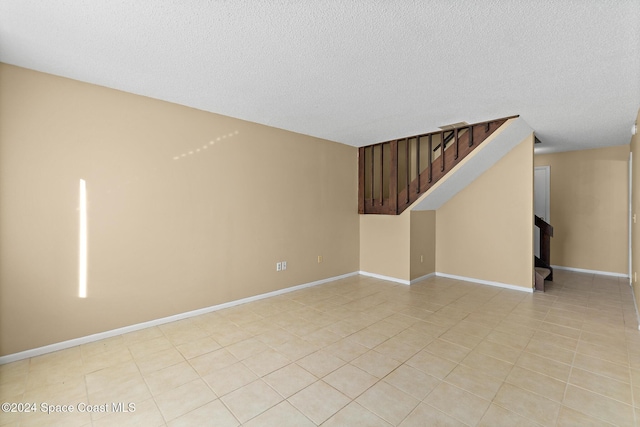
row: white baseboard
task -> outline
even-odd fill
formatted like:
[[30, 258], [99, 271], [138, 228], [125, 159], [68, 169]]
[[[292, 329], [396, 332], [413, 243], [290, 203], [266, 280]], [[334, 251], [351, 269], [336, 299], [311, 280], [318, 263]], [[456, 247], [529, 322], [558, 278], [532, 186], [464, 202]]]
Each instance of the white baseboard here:
[[0, 357], [0, 365], [65, 349], [111, 337], [188, 318], [231, 307], [291, 292], [357, 275], [358, 271], [290, 287], [254, 296], [178, 314], [107, 331], [44, 346]]
[[412, 283], [408, 280], [400, 279], [394, 277], [377, 274], [364, 271], [357, 272], [361, 275], [365, 276], [379, 279], [393, 282], [405, 285], [409, 285]]
[[436, 277], [442, 277], [464, 281], [487, 285], [519, 291], [530, 293], [533, 293], [533, 287], [529, 288], [502, 283], [500, 282], [490, 281], [461, 276], [453, 275], [445, 273], [436, 272]]
[[410, 281], [411, 286], [412, 285], [423, 280], [436, 276], [436, 273], [434, 272], [417, 278]]
[[554, 269], [571, 271], [575, 272], [593, 274], [625, 278], [629, 278], [628, 274], [611, 272], [602, 271], [586, 269], [552, 265], [551, 267]]

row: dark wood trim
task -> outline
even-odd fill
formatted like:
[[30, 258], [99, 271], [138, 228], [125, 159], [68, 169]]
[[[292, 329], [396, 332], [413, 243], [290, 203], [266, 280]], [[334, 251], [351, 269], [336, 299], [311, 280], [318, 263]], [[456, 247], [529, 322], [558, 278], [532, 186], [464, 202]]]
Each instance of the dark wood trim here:
[[358, 211], [361, 215], [365, 213], [365, 153], [366, 147], [359, 147], [358, 152], [358, 190]]
[[[399, 214], [419, 198], [426, 191], [456, 166], [463, 159], [508, 120], [519, 116], [511, 116], [503, 118], [469, 125], [464, 127], [418, 135], [404, 138], [406, 145], [404, 152], [406, 163], [406, 185], [399, 189], [398, 171], [398, 139], [359, 148], [359, 174], [358, 195], [359, 193], [358, 209], [360, 213], [370, 214]], [[428, 137], [428, 164], [423, 173], [420, 169], [420, 141], [421, 137]], [[380, 148], [380, 194], [374, 193], [374, 186], [376, 166], [375, 151]], [[416, 140], [416, 178], [411, 180], [411, 138]], [[371, 199], [365, 199], [366, 177], [365, 171], [368, 167], [371, 171]], [[440, 149], [440, 167], [434, 169], [432, 159], [434, 150]], [[385, 166], [388, 166], [389, 192], [389, 198], [384, 197]], [[447, 132], [455, 145], [455, 150], [450, 150], [446, 147], [445, 136]], [[434, 134], [440, 134], [441, 140], [437, 147], [433, 148], [433, 138]], [[366, 153], [370, 146], [371, 152], [371, 162], [367, 165]], [[388, 161], [384, 154], [385, 146], [389, 147]], [[460, 130], [465, 128], [469, 130], [461, 134]]]
[[390, 143], [390, 165], [389, 188], [389, 210], [397, 214], [398, 198], [398, 142], [399, 141], [395, 140]]

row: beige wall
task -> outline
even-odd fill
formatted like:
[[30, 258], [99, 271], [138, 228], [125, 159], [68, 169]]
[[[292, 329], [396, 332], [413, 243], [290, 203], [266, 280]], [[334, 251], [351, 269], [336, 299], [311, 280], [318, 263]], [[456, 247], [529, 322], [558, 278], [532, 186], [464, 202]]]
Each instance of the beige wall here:
[[510, 151], [491, 168], [436, 211], [436, 268], [438, 272], [530, 288], [532, 287], [533, 267], [533, 134]]
[[[359, 233], [357, 207], [357, 167], [356, 148], [7, 65], [0, 65], [0, 355], [4, 355], [359, 270]], [[88, 299], [78, 299], [78, 183], [80, 178], [87, 180], [89, 243], [88, 266]], [[275, 272], [276, 261], [288, 261], [286, 272]], [[325, 261], [318, 265], [316, 256], [322, 255]]]
[[554, 229], [554, 235], [551, 241], [551, 264], [560, 266], [626, 274], [628, 273], [628, 167], [629, 145], [542, 155], [536, 155], [534, 159], [535, 166], [550, 166], [550, 222]]
[[410, 279], [413, 280], [435, 272], [436, 262], [435, 254], [436, 252], [436, 211], [410, 211]]
[[400, 215], [360, 215], [360, 270], [366, 272], [408, 281], [411, 277], [410, 272], [410, 211], [406, 210]]
[[[633, 155], [632, 166], [632, 211], [636, 218], [636, 222], [632, 224], [632, 283], [637, 306], [640, 307], [640, 286], [638, 280], [638, 270], [640, 270], [640, 222], [638, 221], [640, 218], [640, 132], [631, 137], [630, 149]], [[640, 126], [640, 109], [635, 123]]]

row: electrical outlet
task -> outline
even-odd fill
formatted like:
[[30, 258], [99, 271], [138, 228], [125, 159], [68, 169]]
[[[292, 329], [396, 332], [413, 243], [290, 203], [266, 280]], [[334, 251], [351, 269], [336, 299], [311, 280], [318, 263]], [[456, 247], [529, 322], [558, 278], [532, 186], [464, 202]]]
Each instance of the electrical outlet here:
[[320, 254], [317, 258], [317, 262], [320, 263], [324, 262], [323, 261], [323, 258]]
[[281, 264], [282, 270], [286, 270], [287, 268], [287, 263], [286, 261], [282, 261]]
[[423, 263], [424, 262], [423, 255], [421, 255], [420, 258], [420, 262]]
[[[637, 272], [634, 272], [634, 282], [637, 282]], [[640, 326], [639, 327], [640, 329]]]
[[282, 269], [282, 264], [281, 262], [277, 262], [276, 265], [276, 271], [281, 271]]

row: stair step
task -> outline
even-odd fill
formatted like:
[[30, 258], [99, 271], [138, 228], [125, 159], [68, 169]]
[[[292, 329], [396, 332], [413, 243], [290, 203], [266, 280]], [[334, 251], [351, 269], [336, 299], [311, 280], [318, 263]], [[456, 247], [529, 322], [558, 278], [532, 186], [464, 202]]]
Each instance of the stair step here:
[[539, 267], [535, 267], [536, 274], [542, 276], [542, 279], [546, 279], [551, 273], [551, 270], [546, 268]]

